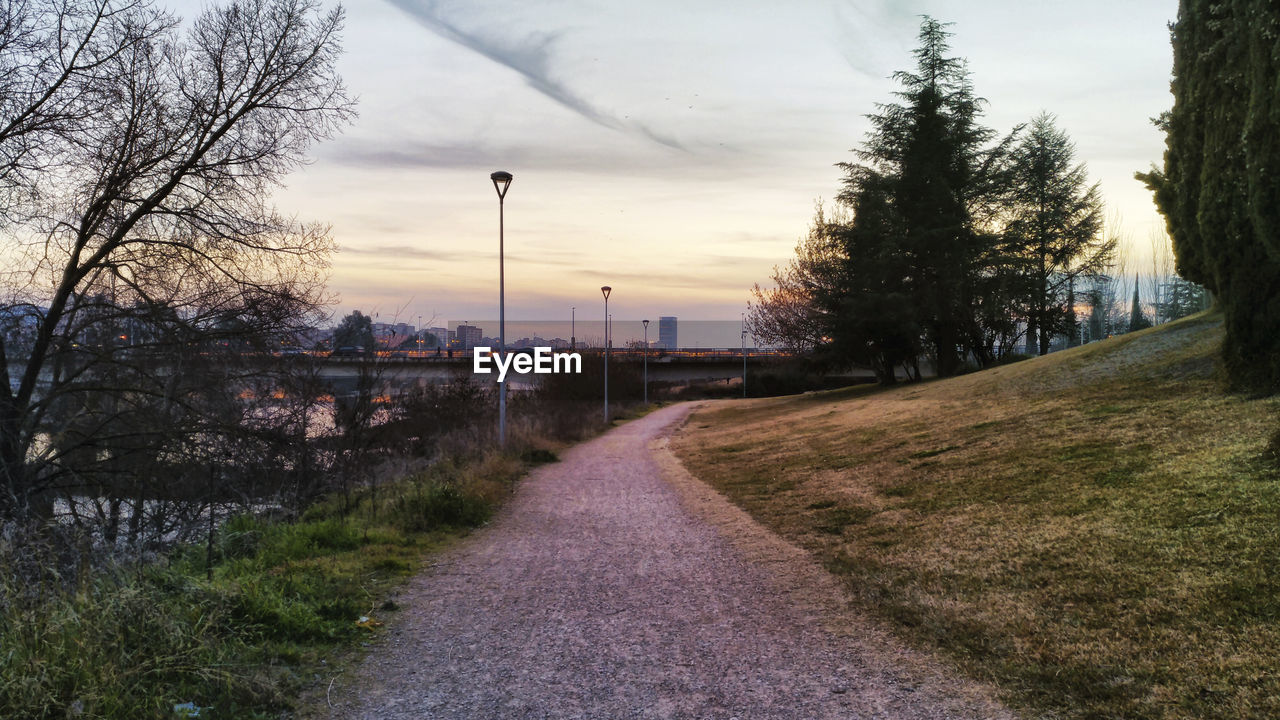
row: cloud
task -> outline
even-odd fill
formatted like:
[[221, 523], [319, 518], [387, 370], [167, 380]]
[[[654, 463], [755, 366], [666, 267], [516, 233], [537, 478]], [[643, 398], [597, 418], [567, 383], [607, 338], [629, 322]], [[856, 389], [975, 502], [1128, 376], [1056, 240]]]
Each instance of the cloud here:
[[[404, 269], [403, 264], [397, 265], [393, 263], [397, 260], [402, 263], [407, 260], [425, 260], [441, 262], [465, 262], [480, 260], [496, 259], [497, 251], [495, 246], [492, 252], [468, 252], [442, 251], [406, 245], [381, 244], [373, 246], [339, 246], [340, 254], [367, 257], [374, 262], [391, 261], [387, 269]], [[509, 263], [515, 263], [578, 268], [580, 264], [574, 254], [550, 251], [538, 255], [526, 255], [507, 252], [505, 260]]]
[[715, 291], [729, 289], [746, 289], [750, 284], [730, 272], [674, 272], [670, 271], [652, 272], [628, 272], [612, 271], [606, 274], [608, 279], [616, 284], [620, 281], [630, 281], [651, 290], [657, 288]]
[[344, 254], [365, 255], [377, 256], [381, 258], [394, 257], [443, 261], [468, 260], [483, 256], [479, 253], [464, 253], [439, 251], [405, 245], [378, 245], [367, 247], [339, 246], [339, 252]]
[[529, 86], [568, 109], [589, 120], [607, 128], [638, 134], [664, 146], [681, 151], [687, 150], [678, 140], [637, 122], [626, 122], [598, 107], [557, 78], [553, 71], [553, 47], [561, 36], [562, 32], [529, 32], [523, 37], [502, 37], [495, 33], [482, 30], [469, 30], [444, 16], [440, 0], [385, 0], [390, 4], [404, 12], [429, 30], [512, 70], [523, 76]]
[[[477, 145], [415, 143], [411, 144], [396, 140], [363, 141], [356, 139], [349, 139], [342, 143], [334, 143], [326, 154], [344, 165], [381, 170], [386, 169], [412, 169], [425, 167], [442, 168], [466, 168], [492, 165], [502, 153]], [[510, 154], [502, 156], [504, 161], [510, 161]]]
[[495, 167], [536, 167], [544, 171], [549, 169], [594, 173], [605, 167], [615, 170], [623, 167], [628, 174], [652, 177], [668, 177], [674, 168], [681, 168], [687, 174], [724, 174], [725, 170], [752, 161], [751, 154], [722, 152], [701, 155], [639, 152], [616, 145], [602, 148], [585, 145], [570, 147], [536, 144], [517, 146], [497, 146], [478, 142], [442, 143], [416, 142], [387, 137], [365, 138], [348, 137], [319, 149], [320, 156], [350, 168], [376, 171], [434, 169], [450, 170]]
[[888, 57], [896, 49], [902, 49], [907, 41], [916, 39], [912, 28], [918, 27], [922, 15], [918, 3], [895, 0], [857, 0], [836, 5], [834, 23], [841, 35], [844, 59], [855, 72], [868, 78], [883, 79], [892, 71], [887, 64]]

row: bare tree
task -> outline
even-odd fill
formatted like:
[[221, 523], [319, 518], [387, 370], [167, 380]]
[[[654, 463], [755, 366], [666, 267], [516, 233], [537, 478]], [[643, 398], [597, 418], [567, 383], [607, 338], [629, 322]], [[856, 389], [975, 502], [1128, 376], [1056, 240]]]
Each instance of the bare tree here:
[[[169, 17], [144, 1], [14, 0], [5, 6], [19, 39], [0, 45], [0, 68], [24, 68], [27, 93], [0, 102], [0, 125], [19, 128], [0, 140], [0, 174], [6, 185], [6, 240], [20, 265], [4, 279], [10, 297], [37, 317], [31, 339], [19, 357], [6, 355], [7, 336], [0, 332], [0, 516], [48, 512], [53, 493], [137, 476], [148, 463], [153, 470], [206, 465], [207, 484], [228, 479], [221, 459], [271, 440], [274, 430], [243, 399], [261, 397], [264, 364], [253, 359], [267, 338], [295, 329], [320, 307], [331, 242], [327, 228], [282, 217], [267, 202], [283, 175], [303, 163], [307, 149], [349, 121], [354, 109], [335, 70], [343, 10], [322, 11], [314, 0], [246, 0], [206, 10], [183, 35]], [[82, 52], [69, 55], [62, 40], [69, 32]]]
[[1150, 299], [1154, 311], [1152, 316], [1156, 325], [1175, 319], [1167, 313], [1170, 285], [1176, 275], [1171, 240], [1167, 232], [1162, 229], [1152, 228], [1148, 237], [1151, 251], [1152, 271], [1147, 283], [1146, 294]]
[[773, 288], [761, 288], [757, 283], [752, 290], [755, 301], [749, 304], [747, 322], [750, 332], [767, 345], [780, 346], [799, 352], [808, 352], [824, 342], [829, 335], [829, 315], [819, 298], [836, 295], [844, 254], [838, 231], [850, 222], [847, 212], [838, 207], [829, 217], [822, 202], [817, 201], [813, 221], [806, 235], [797, 242], [795, 254], [786, 267], [773, 269]]

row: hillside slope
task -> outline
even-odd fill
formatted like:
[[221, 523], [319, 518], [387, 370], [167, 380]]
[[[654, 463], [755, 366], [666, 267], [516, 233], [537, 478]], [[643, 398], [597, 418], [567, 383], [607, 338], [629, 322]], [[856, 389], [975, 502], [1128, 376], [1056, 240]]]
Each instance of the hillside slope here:
[[888, 389], [860, 388], [786, 398], [717, 403], [694, 415], [674, 445], [687, 467], [767, 525], [816, 554], [834, 573], [846, 577], [851, 598], [921, 644], [940, 647], [970, 673], [997, 682], [1010, 702], [1036, 714], [1075, 718], [1280, 717], [1280, 484], [1273, 466], [1263, 459], [1280, 401], [1224, 394], [1213, 373], [1221, 317], [1201, 314], [1172, 324], [964, 377]]

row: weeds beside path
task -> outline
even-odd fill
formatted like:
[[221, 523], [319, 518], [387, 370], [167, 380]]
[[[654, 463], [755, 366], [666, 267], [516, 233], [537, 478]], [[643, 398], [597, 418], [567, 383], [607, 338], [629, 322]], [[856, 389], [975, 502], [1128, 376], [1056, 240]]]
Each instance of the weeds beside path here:
[[[664, 408], [563, 453], [563, 461], [534, 470], [492, 523], [443, 555], [396, 600], [404, 609], [356, 672], [337, 681], [330, 696], [336, 708], [321, 707], [311, 716], [349, 718], [640, 717], [886, 718], [1001, 717], [1006, 713], [982, 700], [982, 692], [941, 681], [942, 672], [867, 629], [848, 625], [837, 635], [819, 608], [790, 592], [796, 577], [778, 574], [778, 563], [768, 562], [770, 542], [742, 543], [744, 536], [769, 535], [754, 524], [707, 522], [734, 510], [723, 499], [685, 477], [682, 484], [664, 451], [652, 449], [692, 408], [684, 405]], [[784, 554], [783, 564], [794, 565], [798, 557]]]

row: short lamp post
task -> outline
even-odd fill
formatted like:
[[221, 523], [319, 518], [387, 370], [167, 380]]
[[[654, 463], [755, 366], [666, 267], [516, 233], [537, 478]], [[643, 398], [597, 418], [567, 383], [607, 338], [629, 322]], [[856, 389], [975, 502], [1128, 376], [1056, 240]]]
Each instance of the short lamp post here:
[[608, 301], [611, 291], [611, 286], [602, 286], [601, 289], [604, 300], [605, 334], [604, 375], [604, 421], [607, 425], [609, 421], [608, 382], [609, 339], [608, 336], [608, 322], [609, 318], [608, 307]]
[[647, 329], [650, 321], [645, 318], [642, 322], [644, 327], [643, 362], [643, 401], [646, 406], [648, 404], [647, 387], [647, 356], [648, 352]]
[[[491, 179], [498, 194], [500, 205], [500, 311], [499, 346], [499, 358], [505, 358], [505, 288], [504, 265], [504, 202], [505, 196], [513, 177], [509, 172], [498, 171], [491, 174]], [[505, 447], [506, 404], [506, 388], [505, 381], [499, 381], [499, 423], [498, 430], [500, 447]]]

